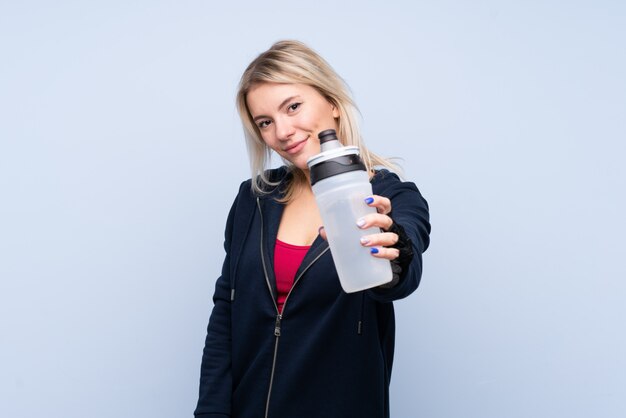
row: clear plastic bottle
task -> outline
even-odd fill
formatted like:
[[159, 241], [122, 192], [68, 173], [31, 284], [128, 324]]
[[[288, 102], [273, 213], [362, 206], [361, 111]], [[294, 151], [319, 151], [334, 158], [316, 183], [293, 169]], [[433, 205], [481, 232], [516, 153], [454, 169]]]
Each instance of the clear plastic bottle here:
[[366, 169], [359, 156], [358, 146], [342, 146], [338, 140], [334, 130], [330, 129], [320, 133], [321, 153], [310, 158], [307, 162], [310, 170], [312, 187], [325, 229], [330, 249], [343, 291], [350, 293], [389, 283], [392, 279], [392, 272], [389, 260], [372, 257], [369, 247], [364, 247], [359, 243], [362, 236], [379, 233], [380, 229], [375, 227], [366, 229], [359, 228], [356, 223], [358, 219], [370, 213], [376, 213], [376, 209], [368, 206], [365, 202], [366, 198], [372, 195], [372, 189]]

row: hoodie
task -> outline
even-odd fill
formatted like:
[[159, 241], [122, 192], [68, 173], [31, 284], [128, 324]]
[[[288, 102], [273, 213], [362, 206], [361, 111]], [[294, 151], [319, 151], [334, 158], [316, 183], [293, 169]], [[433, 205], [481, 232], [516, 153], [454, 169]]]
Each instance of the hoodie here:
[[414, 258], [398, 283], [392, 288], [376, 288], [349, 294], [342, 291], [327, 242], [317, 236], [297, 272], [293, 287], [286, 300], [282, 313], [278, 312], [276, 300], [276, 282], [273, 269], [274, 245], [284, 205], [277, 201], [290, 175], [285, 167], [270, 171], [269, 178], [281, 183], [267, 194], [257, 196], [252, 192], [250, 180], [243, 182], [227, 219], [224, 248], [226, 253], [221, 274], [216, 283], [213, 299], [214, 307], [210, 316], [202, 359], [199, 394], [195, 416], [205, 418], [344, 418], [348, 417], [371, 418], [389, 417], [389, 386], [393, 361], [395, 330], [393, 301], [409, 296], [419, 285], [422, 269], [422, 254], [429, 245], [430, 222], [427, 203], [413, 183], [401, 181], [396, 175], [386, 170], [377, 171], [371, 180], [373, 193], [391, 199], [393, 221], [403, 227], [413, 243]]

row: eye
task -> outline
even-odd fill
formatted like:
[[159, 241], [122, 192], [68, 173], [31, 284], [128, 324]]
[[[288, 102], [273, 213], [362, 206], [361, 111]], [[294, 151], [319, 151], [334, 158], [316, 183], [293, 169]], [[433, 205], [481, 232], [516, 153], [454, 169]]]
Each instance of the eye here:
[[288, 106], [288, 110], [289, 112], [293, 112], [297, 110], [300, 107], [301, 103], [293, 103]]
[[261, 120], [261, 121], [257, 123], [257, 126], [260, 128], [258, 129], [263, 129], [267, 127], [271, 122], [270, 120]]

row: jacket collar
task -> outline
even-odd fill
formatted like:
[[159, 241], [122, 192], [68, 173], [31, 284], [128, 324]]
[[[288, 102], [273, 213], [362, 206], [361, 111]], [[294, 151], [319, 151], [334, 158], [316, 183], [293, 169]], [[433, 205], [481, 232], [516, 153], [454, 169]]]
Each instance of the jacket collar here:
[[[267, 272], [269, 281], [272, 287], [274, 299], [277, 295], [276, 286], [276, 279], [274, 269], [274, 250], [281, 218], [285, 207], [284, 203], [278, 202], [278, 199], [284, 196], [285, 187], [291, 176], [285, 166], [272, 171], [268, 177], [274, 181], [280, 181], [280, 183], [269, 193], [259, 197], [259, 205], [261, 212], [263, 227], [263, 236], [261, 237], [263, 248], [263, 253], [265, 265], [269, 267]], [[312, 244], [296, 273], [296, 278], [304, 272], [311, 264], [317, 260], [320, 256], [328, 247], [328, 243], [318, 235]]]

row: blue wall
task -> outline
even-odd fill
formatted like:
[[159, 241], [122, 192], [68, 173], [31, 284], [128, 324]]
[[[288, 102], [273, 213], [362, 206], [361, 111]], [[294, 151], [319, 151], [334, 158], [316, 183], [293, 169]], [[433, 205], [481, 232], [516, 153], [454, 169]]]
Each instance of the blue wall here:
[[626, 417], [625, 253], [626, 58], [626, 8], [623, 2], [606, 1], [442, 2], [235, 2], [216, 5], [210, 1], [0, 2], [0, 417], [22, 418], [40, 415], [53, 418], [186, 417], [195, 407], [200, 358], [214, 281], [221, 267], [224, 220], [239, 183], [249, 175], [246, 152], [233, 101], [237, 80], [250, 59], [280, 38], [302, 39], [324, 55], [351, 85], [362, 112], [366, 142], [378, 153], [402, 157], [407, 177], [416, 182], [431, 204], [433, 233], [421, 287], [413, 296], [397, 303], [398, 338], [392, 388], [393, 417], [604, 417]]

